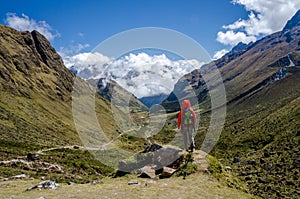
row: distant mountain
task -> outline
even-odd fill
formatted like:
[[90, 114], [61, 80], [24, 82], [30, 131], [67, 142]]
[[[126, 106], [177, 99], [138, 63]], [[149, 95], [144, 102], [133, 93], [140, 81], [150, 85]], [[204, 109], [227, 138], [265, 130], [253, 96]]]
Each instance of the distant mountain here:
[[158, 94], [160, 95], [151, 96], [143, 97], [139, 99], [139, 100], [149, 108], [150, 108], [154, 105], [159, 104], [169, 96], [166, 94]]
[[[175, 86], [174, 90], [162, 104], [170, 112], [180, 110], [178, 101], [187, 98], [188, 90], [193, 89], [197, 96], [202, 111], [201, 122], [202, 127], [196, 138], [196, 143], [201, 144], [206, 133], [207, 125], [205, 121], [209, 120], [211, 103], [210, 98], [210, 92], [215, 92], [214, 89], [209, 90], [202, 74], [213, 75], [212, 66], [216, 65], [222, 76], [226, 91], [227, 103], [227, 112], [226, 123], [219, 142], [212, 152], [218, 157], [226, 160], [238, 173], [241, 179], [247, 182], [252, 193], [269, 198], [277, 198], [288, 197], [297, 198], [296, 188], [299, 183], [295, 178], [299, 173], [299, 155], [300, 103], [300, 10], [287, 23], [283, 30], [267, 36], [254, 43], [247, 45], [239, 44], [223, 57], [200, 68], [181, 78]], [[210, 81], [212, 89], [215, 84]], [[239, 164], [232, 163], [239, 162]]]
[[127, 91], [127, 90], [123, 88], [116, 82], [112, 80], [107, 80], [104, 78], [98, 80], [92, 79], [87, 80], [89, 83], [97, 88], [97, 93], [121, 109], [129, 107], [131, 111], [135, 112], [140, 111], [147, 111], [148, 109], [138, 98], [131, 93]]

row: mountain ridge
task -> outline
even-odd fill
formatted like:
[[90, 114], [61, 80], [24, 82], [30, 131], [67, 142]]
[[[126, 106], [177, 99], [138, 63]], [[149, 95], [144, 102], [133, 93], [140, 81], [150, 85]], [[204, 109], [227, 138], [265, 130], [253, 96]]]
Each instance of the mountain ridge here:
[[300, 11], [299, 9], [289, 21], [288, 19], [288, 21], [285, 26], [284, 25], [283, 32], [284, 32], [288, 31], [294, 28], [295, 27], [300, 25]]
[[[161, 104], [170, 111], [176, 111], [180, 109], [178, 101], [188, 98], [186, 91], [192, 88], [198, 99], [201, 112], [200, 128], [196, 137], [196, 146], [200, 147], [205, 137], [209, 124], [211, 101], [209, 92], [217, 92], [213, 89], [209, 90], [203, 78], [203, 74], [210, 75], [215, 65], [221, 74], [226, 91], [227, 103], [227, 111], [226, 122], [219, 141], [211, 153], [222, 160], [236, 171], [240, 179], [247, 183], [251, 193], [266, 198], [277, 198], [288, 197], [297, 198], [297, 185], [300, 181], [293, 177], [299, 173], [298, 161], [299, 151], [297, 147], [299, 143], [299, 133], [300, 125], [299, 120], [300, 108], [298, 102], [300, 97], [300, 21], [299, 11], [289, 21], [282, 31], [276, 32], [246, 46], [240, 44], [221, 58], [187, 74], [178, 81], [173, 92], [177, 93], [181, 92], [177, 99], [173, 93]], [[269, 168], [268, 164], [277, 166]]]

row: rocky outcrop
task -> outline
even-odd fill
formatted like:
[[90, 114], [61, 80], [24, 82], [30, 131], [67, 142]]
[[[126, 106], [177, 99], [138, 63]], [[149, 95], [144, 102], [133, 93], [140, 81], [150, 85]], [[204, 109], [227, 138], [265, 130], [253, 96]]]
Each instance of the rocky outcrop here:
[[54, 181], [50, 180], [46, 180], [46, 181], [41, 182], [34, 186], [28, 188], [27, 191], [30, 191], [36, 189], [40, 190], [45, 189], [54, 190], [58, 188], [59, 186], [59, 184]]
[[142, 152], [135, 155], [135, 156], [119, 162], [119, 168], [116, 176], [121, 176], [128, 173], [134, 173], [142, 177], [150, 178], [154, 179], [161, 178], [168, 178], [175, 174], [179, 176], [185, 176], [195, 172], [207, 173], [210, 162], [205, 152], [197, 150], [193, 152], [187, 152], [174, 148], [170, 146], [161, 146], [157, 144], [152, 144], [147, 147]]
[[183, 155], [180, 150], [173, 148], [167, 147], [163, 147], [156, 144], [154, 144], [145, 149], [144, 151], [135, 155], [135, 156], [125, 160], [121, 160], [118, 167], [119, 171], [128, 172], [133, 172], [143, 168], [144, 171], [149, 171], [151, 174], [151, 170], [158, 171], [162, 169], [163, 167], [167, 166], [171, 168], [178, 168], [178, 161], [180, 161], [180, 159], [183, 159]]

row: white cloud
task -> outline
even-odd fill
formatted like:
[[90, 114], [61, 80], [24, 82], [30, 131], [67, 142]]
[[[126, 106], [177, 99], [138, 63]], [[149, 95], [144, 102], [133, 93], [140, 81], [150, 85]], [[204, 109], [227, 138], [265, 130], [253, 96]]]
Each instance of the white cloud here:
[[213, 55], [213, 60], [216, 60], [220, 58], [225, 55], [225, 54], [229, 52], [230, 51], [226, 49], [222, 49], [222, 50], [215, 52], [214, 57]]
[[106, 68], [107, 64], [111, 63], [112, 59], [97, 52], [93, 53], [80, 53], [73, 56], [63, 56], [63, 60], [66, 67], [71, 68], [77, 71], [77, 75], [85, 79], [94, 78], [99, 74], [103, 74], [102, 73]]
[[223, 44], [233, 46], [237, 45], [240, 42], [246, 43], [247, 44], [252, 41], [256, 41], [256, 37], [254, 36], [249, 36], [247, 35], [243, 32], [234, 32], [233, 30], [229, 30], [224, 33], [225, 32], [218, 32], [217, 37], [217, 41], [218, 41]]
[[95, 52], [96, 53], [82, 53], [71, 57], [67, 57], [64, 61], [67, 67], [71, 67], [77, 71], [79, 76], [85, 79], [93, 78], [96, 79], [104, 77], [113, 79], [119, 83], [123, 87], [134, 94], [138, 97], [150, 96], [160, 94], [162, 93], [169, 94], [173, 88], [174, 84], [185, 74], [190, 72], [195, 69], [200, 67], [203, 64], [196, 60], [182, 60], [172, 61], [165, 54], [151, 56], [145, 53], [131, 54], [125, 56], [119, 59], [115, 60], [99, 53]]
[[11, 27], [20, 31], [31, 31], [36, 30], [45, 36], [48, 40], [52, 40], [56, 37], [59, 37], [60, 35], [58, 32], [54, 33], [50, 25], [48, 24], [44, 21], [37, 21], [33, 19], [30, 19], [27, 15], [23, 14], [22, 15], [21, 17], [17, 16], [16, 13], [8, 13], [7, 12], [5, 21], [7, 25]]
[[292, 0], [232, 0], [232, 4], [240, 5], [244, 6], [247, 11], [250, 12], [247, 19], [240, 19], [231, 24], [223, 26], [226, 31], [224, 32], [220, 31], [217, 35], [217, 41], [223, 44], [233, 46], [240, 42], [247, 43], [250, 41], [254, 41], [261, 36], [273, 33], [282, 29], [286, 23], [296, 12], [300, 7], [300, 1]]

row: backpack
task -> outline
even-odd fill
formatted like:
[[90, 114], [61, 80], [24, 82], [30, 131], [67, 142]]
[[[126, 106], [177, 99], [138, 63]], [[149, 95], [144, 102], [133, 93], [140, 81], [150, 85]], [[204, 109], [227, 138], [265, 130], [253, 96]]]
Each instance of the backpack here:
[[182, 117], [182, 124], [187, 125], [192, 125], [194, 123], [193, 119], [193, 115], [190, 109], [191, 108], [186, 108], [183, 110]]

